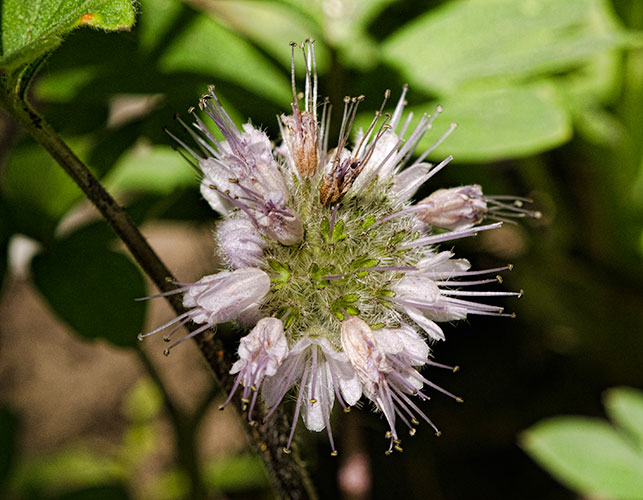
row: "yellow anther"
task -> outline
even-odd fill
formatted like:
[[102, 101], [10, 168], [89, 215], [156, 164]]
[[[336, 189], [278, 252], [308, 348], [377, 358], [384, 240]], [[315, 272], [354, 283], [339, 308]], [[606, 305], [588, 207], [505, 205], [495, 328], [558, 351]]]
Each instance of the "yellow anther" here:
[[392, 435], [391, 431], [387, 431], [384, 436], [386, 439], [390, 439]]
[[455, 373], [459, 371], [460, 369], [460, 367], [458, 366], [454, 366], [453, 369], [453, 373]]
[[351, 408], [349, 407], [347, 407], [343, 409], [344, 413], [349, 413], [351, 412]]
[[410, 428], [409, 432], [409, 436], [414, 436], [416, 433], [416, 429], [414, 428]]
[[167, 355], [168, 357], [170, 353], [170, 349], [166, 349], [163, 351], [163, 355], [167, 357]]
[[142, 333], [140, 333], [137, 335], [137, 339], [140, 341], [143, 341], [144, 338]]
[[283, 451], [286, 454], [291, 454], [291, 450], [285, 447], [284, 446]]
[[334, 457], [338, 456], [338, 452], [337, 450], [333, 450], [330, 454], [330, 456]]
[[461, 403], [463, 403], [464, 402], [462, 398], [458, 397], [456, 398], [456, 402]]
[[401, 446], [397, 445], [396, 446], [395, 444], [394, 449], [400, 452], [403, 452], [403, 448]]
[[317, 401], [317, 399], [313, 398], [312, 398], [308, 401], [312, 404], [316, 403]]
[[418, 425], [420, 424], [418, 420], [414, 418], [412, 418], [411, 421], [414, 425]]
[[442, 435], [441, 431], [436, 431], [435, 435], [436, 437], [440, 437]]

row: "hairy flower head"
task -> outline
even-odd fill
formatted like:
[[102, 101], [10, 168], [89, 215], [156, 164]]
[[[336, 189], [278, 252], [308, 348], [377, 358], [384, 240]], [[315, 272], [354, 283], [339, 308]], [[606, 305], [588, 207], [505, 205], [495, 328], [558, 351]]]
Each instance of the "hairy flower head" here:
[[[421, 372], [424, 367], [451, 368], [432, 361], [428, 342], [446, 339], [439, 323], [479, 315], [511, 316], [500, 307], [483, 301], [488, 297], [519, 296], [521, 292], [489, 291], [478, 287], [500, 281], [497, 273], [510, 267], [471, 271], [469, 262], [439, 249], [438, 245], [499, 227], [507, 216], [537, 215], [522, 208], [523, 198], [486, 197], [477, 185], [437, 191], [416, 205], [411, 200], [417, 189], [452, 161], [450, 156], [436, 165], [425, 159], [455, 128], [454, 123], [413, 161], [409, 161], [439, 112], [421, 117], [415, 128], [410, 127], [411, 115], [404, 116], [406, 85], [391, 115], [384, 112], [390, 91], [369, 125], [350, 143], [353, 124], [363, 96], [345, 99], [339, 138], [329, 145], [330, 104], [318, 102], [314, 46], [310, 39], [301, 45], [306, 68], [302, 107], [295, 83], [293, 46], [291, 113], [278, 117], [283, 142], [273, 149], [266, 134], [249, 123], [237, 128], [223, 108], [213, 88], [201, 99], [200, 108], [217, 126], [225, 140], [218, 141], [193, 109], [193, 129], [181, 121], [198, 145], [198, 150], [171, 135], [194, 159], [193, 165], [202, 174], [201, 191], [206, 200], [223, 218], [216, 231], [217, 248], [227, 269], [192, 284], [182, 284], [173, 293], [182, 293], [188, 312], [150, 334], [176, 323], [192, 321], [203, 325], [170, 347], [216, 324], [232, 320], [253, 328], [239, 346], [239, 359], [231, 369], [237, 376], [232, 393], [243, 385], [242, 396], [250, 421], [260, 385], [269, 417], [290, 391], [296, 392], [293, 426], [284, 451], [289, 451], [299, 415], [310, 430], [328, 432], [332, 453], [336, 454], [329, 418], [336, 399], [346, 411], [364, 395], [382, 413], [388, 424], [389, 452], [401, 448], [397, 424], [402, 421], [413, 435], [420, 419], [437, 429], [415, 401], [428, 399], [428, 389], [457, 398], [428, 380]], [[485, 218], [497, 220], [480, 226]]]

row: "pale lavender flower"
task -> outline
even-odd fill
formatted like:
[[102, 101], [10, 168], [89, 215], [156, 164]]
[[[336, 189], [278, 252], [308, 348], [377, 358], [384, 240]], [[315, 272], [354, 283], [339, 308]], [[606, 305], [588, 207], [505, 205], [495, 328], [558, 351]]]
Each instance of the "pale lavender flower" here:
[[234, 269], [261, 265], [263, 262], [263, 250], [266, 245], [265, 239], [257, 232], [251, 221], [246, 218], [236, 218], [226, 220], [220, 224], [217, 231], [216, 238], [220, 245], [220, 250], [230, 267]]
[[429, 398], [422, 390], [424, 384], [452, 397], [458, 401], [462, 400], [429, 381], [417, 371], [416, 367], [426, 365], [438, 366], [442, 368], [456, 369], [430, 361], [427, 357], [430, 351], [425, 341], [420, 338], [415, 330], [407, 325], [403, 325], [398, 329], [382, 329], [373, 331], [366, 322], [356, 316], [343, 321], [341, 327], [341, 335], [342, 347], [355, 369], [362, 383], [363, 392], [385, 416], [390, 429], [387, 434], [390, 439], [389, 454], [394, 449], [401, 451], [400, 441], [396, 427], [396, 419], [401, 420], [409, 429], [411, 435], [415, 434], [415, 427], [419, 424], [417, 417], [423, 418], [438, 433], [438, 429], [433, 423], [411, 399], [409, 395], [416, 396], [425, 401]]
[[265, 377], [274, 375], [288, 353], [288, 344], [284, 332], [282, 322], [275, 318], [264, 318], [258, 321], [249, 334], [241, 338], [238, 352], [239, 360], [234, 363], [230, 371], [231, 375], [238, 373], [228, 398], [221, 406], [221, 411], [230, 402], [239, 385], [243, 385], [242, 400], [244, 404], [243, 410], [248, 412], [249, 421], [254, 422], [252, 416], [258, 393], [258, 389]]
[[345, 354], [334, 349], [326, 338], [316, 338], [304, 337], [291, 348], [288, 357], [274, 376], [267, 378], [263, 385], [263, 397], [270, 410], [266, 418], [270, 417], [291, 387], [298, 385], [298, 393], [296, 397], [296, 406], [289, 438], [284, 450], [289, 453], [300, 412], [307, 429], [319, 432], [326, 428], [331, 447], [331, 455], [337, 454], [330, 425], [330, 415], [336, 397], [345, 412], [360, 399], [362, 393], [360, 383], [354, 370]]
[[194, 283], [176, 283], [180, 286], [173, 291], [146, 298], [151, 298], [183, 293], [183, 305], [189, 310], [171, 321], [145, 334], [139, 335], [139, 340], [178, 323], [175, 328], [164, 338], [167, 342], [178, 329], [189, 321], [203, 325], [167, 348], [164, 352], [167, 356], [173, 347], [211, 328], [217, 324], [237, 320], [243, 323], [259, 319], [258, 315], [259, 303], [270, 290], [270, 278], [265, 272], [257, 268], [250, 267], [233, 271], [222, 271], [218, 274], [206, 276]]
[[[337, 453], [329, 421], [336, 400], [346, 411], [364, 395], [381, 411], [389, 424], [390, 451], [401, 448], [395, 423], [404, 422], [413, 434], [420, 418], [435, 427], [411, 396], [428, 399], [422, 390], [427, 386], [454, 397], [425, 378], [419, 371], [426, 366], [450, 368], [430, 360], [429, 341], [445, 340], [440, 323], [463, 319], [471, 315], [513, 316], [485, 299], [521, 295], [478, 287], [502, 282], [497, 274], [511, 266], [472, 271], [468, 261], [456, 258], [451, 251], [440, 251], [438, 246], [500, 227], [507, 216], [539, 215], [521, 207], [527, 200], [519, 197], [485, 196], [477, 185], [438, 191], [417, 205], [411, 201], [418, 189], [454, 160], [451, 156], [434, 165], [427, 157], [455, 130], [455, 124], [447, 125], [432, 145], [412, 160], [414, 152], [442, 109], [438, 106], [433, 115], [424, 114], [413, 127], [412, 113], [405, 114], [407, 87], [405, 86], [392, 114], [384, 113], [390, 90], [371, 122], [351, 147], [350, 138], [362, 96], [344, 99], [339, 138], [329, 146], [330, 105], [326, 99], [319, 104], [313, 42], [308, 40], [301, 47], [306, 66], [303, 110], [295, 82], [293, 49], [291, 114], [278, 117], [283, 140], [273, 151], [266, 133], [247, 123], [239, 130], [223, 108], [212, 88], [199, 105], [218, 127], [225, 140], [219, 142], [193, 110], [195, 131], [182, 122], [200, 149], [193, 149], [172, 135], [194, 159], [191, 164], [202, 174], [201, 194], [224, 218], [215, 233], [222, 261], [228, 270], [168, 293], [183, 293], [188, 312], [151, 333], [176, 323], [183, 324], [191, 320], [203, 325], [185, 338], [189, 338], [221, 322], [234, 321], [254, 328], [240, 343], [238, 360], [231, 369], [237, 376], [233, 392], [243, 385], [242, 400], [250, 422], [260, 386], [269, 419], [292, 389], [296, 390], [294, 418], [285, 451], [289, 453], [300, 414], [308, 430], [327, 431], [333, 455]], [[485, 218], [500, 221], [479, 226]]]
[[417, 214], [418, 218], [424, 222], [440, 228], [455, 230], [468, 228], [481, 222], [485, 217], [509, 222], [508, 218], [531, 217], [537, 218], [541, 216], [540, 212], [527, 210], [523, 208], [525, 202], [532, 201], [525, 198], [502, 196], [485, 196], [480, 185], [470, 185], [448, 189], [439, 189], [418, 203], [422, 207]]

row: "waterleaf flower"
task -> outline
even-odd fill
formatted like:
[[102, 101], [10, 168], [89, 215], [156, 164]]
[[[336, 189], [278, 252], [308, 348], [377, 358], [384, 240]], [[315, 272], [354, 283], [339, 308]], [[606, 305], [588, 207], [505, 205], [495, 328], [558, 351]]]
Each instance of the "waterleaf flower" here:
[[[231, 369], [237, 375], [232, 393], [242, 388], [242, 400], [251, 422], [259, 389], [267, 406], [266, 422], [291, 390], [296, 394], [291, 432], [283, 450], [289, 453], [300, 414], [308, 430], [327, 431], [332, 454], [337, 454], [330, 422], [335, 401], [347, 411], [364, 395], [388, 421], [389, 452], [401, 448], [396, 424], [403, 421], [413, 435], [420, 419], [437, 429], [417, 402], [427, 400], [426, 387], [460, 400], [431, 382], [421, 372], [429, 368], [451, 368], [433, 361], [429, 343], [446, 339], [439, 323], [479, 315], [512, 316], [485, 299], [519, 295], [523, 292], [494, 291], [479, 287], [501, 282], [498, 273], [511, 266], [472, 271], [469, 262], [439, 249], [439, 245], [500, 227], [506, 217], [538, 215], [522, 207], [526, 198], [485, 196], [477, 185], [437, 191], [417, 205], [411, 202], [416, 191], [452, 161], [451, 155], [436, 165], [426, 159], [455, 129], [455, 124], [447, 125], [432, 146], [411, 160], [418, 145], [442, 109], [421, 117], [413, 128], [411, 114], [405, 114], [407, 87], [403, 88], [392, 115], [385, 112], [390, 90], [367, 128], [359, 131], [352, 146], [350, 142], [357, 110], [364, 97], [345, 98], [339, 137], [329, 145], [330, 105], [326, 99], [319, 103], [313, 41], [301, 44], [306, 69], [302, 107], [295, 80], [293, 47], [291, 114], [278, 117], [283, 142], [272, 149], [266, 133], [248, 123], [238, 128], [226, 113], [212, 87], [199, 106], [218, 128], [225, 140], [218, 141], [193, 108], [193, 127], [181, 122], [199, 147], [193, 148], [171, 133], [201, 177], [201, 193], [222, 218], [214, 235], [226, 270], [191, 284], [180, 284], [172, 293], [183, 293], [188, 312], [147, 335], [176, 323], [196, 322], [203, 325], [184, 338], [189, 338], [220, 322], [235, 321], [254, 328], [240, 342], [239, 359]], [[479, 225], [485, 218], [497, 221]]]

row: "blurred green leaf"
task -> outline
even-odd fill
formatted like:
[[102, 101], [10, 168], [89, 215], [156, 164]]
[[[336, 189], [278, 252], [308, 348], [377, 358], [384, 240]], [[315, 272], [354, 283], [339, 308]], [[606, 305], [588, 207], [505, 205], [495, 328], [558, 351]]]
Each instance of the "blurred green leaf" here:
[[643, 391], [629, 387], [619, 387], [608, 390], [605, 395], [604, 400], [605, 407], [609, 416], [613, 422], [625, 430], [638, 442], [639, 446], [643, 447]]
[[1, 7], [0, 67], [14, 68], [30, 62], [55, 48], [62, 40], [62, 36], [79, 26], [88, 26], [111, 31], [129, 29], [134, 21], [135, 13], [131, 0], [41, 0], [35, 6], [32, 2], [21, 0], [3, 0]]
[[[198, 16], [191, 22], [190, 26], [177, 36], [171, 43], [159, 61], [159, 68], [165, 72], [187, 71], [205, 73], [215, 79], [224, 79], [237, 84], [252, 92], [278, 103], [285, 103], [291, 101], [291, 93], [289, 81], [285, 74], [274, 66], [256, 49], [242, 38], [213, 20], [203, 16]], [[213, 56], [213, 48], [216, 48], [216, 57]]]
[[125, 256], [107, 249], [101, 238], [94, 238], [96, 227], [89, 227], [77, 231], [67, 238], [57, 242], [33, 260], [32, 266], [34, 282], [56, 313], [82, 336], [89, 339], [102, 338], [118, 346], [135, 346], [144, 321], [145, 304], [133, 299], [147, 295], [144, 280], [138, 268]]
[[214, 461], [206, 464], [204, 476], [210, 486], [224, 492], [242, 491], [252, 489], [265, 488], [269, 486], [268, 479], [261, 459], [257, 456], [252, 454], [241, 454], [236, 456]]
[[521, 437], [521, 446], [543, 467], [565, 485], [585, 495], [623, 500], [639, 499], [643, 488], [643, 455], [614, 428], [604, 421], [580, 417], [557, 417], [540, 422], [523, 433]]
[[128, 394], [123, 404], [123, 410], [128, 419], [135, 422], [144, 421], [152, 419], [158, 415], [163, 405], [163, 398], [157, 385], [153, 383], [151, 379], [147, 378], [142, 378]]
[[[82, 192], [43, 147], [29, 139], [14, 149], [6, 167], [4, 187], [4, 194], [12, 204], [29, 207], [46, 218], [55, 221], [62, 217], [82, 196]], [[73, 150], [82, 156], [88, 145], [87, 141], [71, 139], [69, 143]]]
[[172, 469], [165, 472], [147, 487], [146, 498], [152, 498], [156, 500], [174, 500], [178, 498], [187, 498], [190, 485], [190, 479], [184, 471], [177, 469]]
[[112, 485], [100, 485], [69, 492], [57, 497], [56, 500], [129, 500], [131, 497], [127, 489], [124, 485], [114, 484]]
[[384, 8], [395, 0], [343, 0], [339, 2], [311, 2], [307, 0], [282, 0], [278, 2], [289, 6], [292, 11], [300, 11], [306, 13], [310, 18], [314, 19], [317, 26], [315, 34], [308, 34], [303, 37], [313, 36], [320, 38], [316, 33], [322, 34], [320, 41], [324, 45], [331, 47], [338, 53], [338, 59], [345, 65], [357, 68], [363, 71], [374, 68], [379, 63], [379, 48], [377, 43], [372, 37], [368, 30], [369, 25]]
[[[203, 3], [204, 10], [213, 15], [231, 29], [248, 37], [285, 67], [290, 69], [291, 59], [290, 42], [302, 42], [308, 38], [320, 39], [323, 35], [321, 28], [310, 15], [306, 16], [302, 10], [281, 2], [218, 0]], [[322, 43], [316, 43], [317, 67], [323, 73], [329, 62], [328, 48]], [[304, 63], [298, 52], [295, 62], [298, 71], [303, 71]]]
[[[457, 123], [458, 127], [440, 147], [432, 154], [432, 158], [442, 158], [452, 153], [457, 161], [484, 162], [531, 155], [564, 143], [571, 137], [572, 132], [570, 119], [565, 109], [561, 104], [554, 87], [546, 82], [526, 86], [475, 90], [459, 93], [443, 98], [440, 103], [445, 111], [434, 121], [433, 128], [420, 142], [419, 151], [431, 146], [450, 123]], [[435, 113], [436, 104], [410, 107], [417, 117], [423, 113]]]
[[36, 81], [35, 86], [35, 90], [39, 98], [49, 102], [66, 102], [72, 99], [96, 77], [97, 68], [93, 66], [82, 65], [72, 68], [65, 68], [55, 71], [49, 71]]
[[164, 36], [169, 35], [168, 31], [172, 26], [177, 17], [185, 7], [182, 3], [175, 0], [140, 0], [141, 16], [140, 23], [137, 25], [139, 41], [143, 49], [150, 51], [157, 47], [157, 44], [162, 43]]
[[125, 478], [125, 472], [121, 466], [111, 459], [88, 450], [77, 448], [68, 448], [51, 455], [41, 455], [23, 462], [16, 470], [12, 482], [12, 490], [19, 492], [38, 490], [46, 491], [50, 497], [55, 494], [65, 494], [71, 489], [91, 486], [108, 482], [116, 482]]
[[196, 174], [183, 158], [169, 146], [152, 146], [139, 144], [121, 156], [105, 180], [105, 186], [113, 192], [130, 191], [135, 191], [155, 193], [165, 195], [169, 194], [176, 189], [182, 187], [195, 187], [199, 184], [196, 179]]
[[438, 93], [449, 93], [476, 80], [494, 78], [523, 78], [573, 69], [587, 62], [598, 53], [627, 43], [606, 0], [531, 0], [527, 1], [503, 0], [462, 0], [449, 3], [438, 9], [428, 12], [405, 26], [383, 43], [383, 54], [385, 59], [400, 70], [415, 86]]
[[0, 491], [5, 491], [8, 476], [15, 464], [16, 458], [17, 445], [19, 428], [19, 423], [18, 416], [5, 407], [0, 407]]

